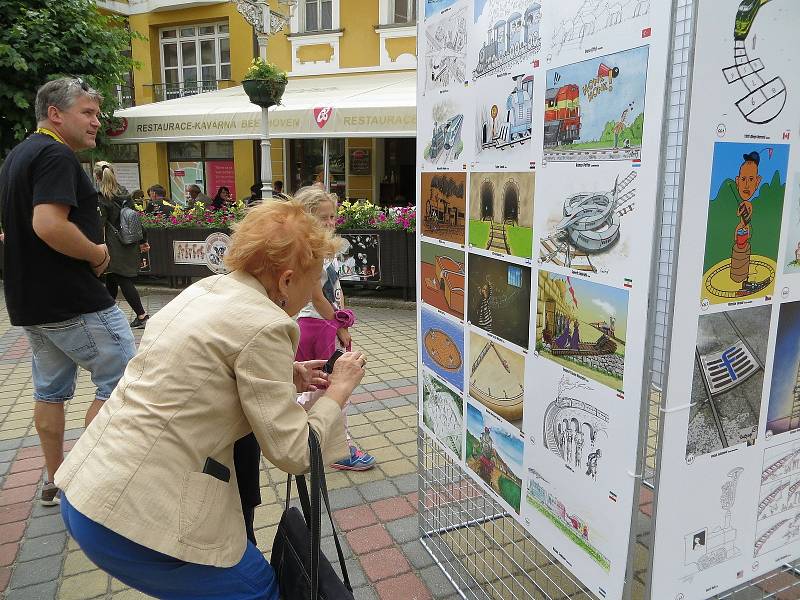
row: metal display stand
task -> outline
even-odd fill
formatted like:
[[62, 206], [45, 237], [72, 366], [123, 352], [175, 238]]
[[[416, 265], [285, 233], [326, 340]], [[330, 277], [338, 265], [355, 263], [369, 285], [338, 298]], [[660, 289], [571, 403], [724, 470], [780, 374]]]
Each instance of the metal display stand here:
[[[544, 547], [488, 493], [473, 480], [423, 429], [418, 436], [419, 513], [419, 539], [462, 597], [473, 599], [555, 600], [578, 599], [604, 600], [590, 592]], [[694, 29], [696, 0], [674, 0], [667, 104], [664, 117], [664, 148], [661, 160], [661, 177], [654, 259], [647, 330], [649, 342], [645, 379], [649, 384], [643, 393], [639, 447], [640, 469], [634, 476], [641, 478], [639, 501], [635, 503], [624, 598], [658, 600], [649, 589], [653, 564], [653, 535], [658, 494], [660, 446], [663, 433], [662, 419], [673, 313], [673, 296], [679, 227], [683, 193], [684, 152], [689, 111], [693, 56], [696, 41]], [[710, 598], [723, 600], [800, 599], [800, 559]]]

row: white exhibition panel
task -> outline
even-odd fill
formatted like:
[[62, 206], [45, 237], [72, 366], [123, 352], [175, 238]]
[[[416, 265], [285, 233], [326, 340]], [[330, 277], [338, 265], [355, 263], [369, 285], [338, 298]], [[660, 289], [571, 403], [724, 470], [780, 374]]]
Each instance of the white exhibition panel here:
[[672, 3], [625, 0], [610, 2], [511, 0], [420, 0], [418, 33], [419, 289], [420, 424], [489, 493], [598, 598], [622, 598], [629, 555], [631, 523], [638, 484], [637, 470], [648, 304], [662, 145], [662, 134]]
[[[269, 108], [270, 137], [290, 138], [353, 137], [413, 137], [416, 132], [416, 75], [412, 72], [397, 72], [290, 79], [280, 105]], [[119, 110], [114, 115], [122, 119], [121, 131], [112, 133], [114, 143], [208, 140], [260, 139], [262, 109], [251, 103], [240, 85], [230, 88]]]
[[795, 560], [800, 554], [800, 322], [800, 216], [797, 141], [800, 118], [800, 39], [797, 35], [800, 5], [790, 0], [717, 1], [696, 0], [695, 45], [672, 330], [658, 484], [651, 598], [671, 600], [703, 600]]

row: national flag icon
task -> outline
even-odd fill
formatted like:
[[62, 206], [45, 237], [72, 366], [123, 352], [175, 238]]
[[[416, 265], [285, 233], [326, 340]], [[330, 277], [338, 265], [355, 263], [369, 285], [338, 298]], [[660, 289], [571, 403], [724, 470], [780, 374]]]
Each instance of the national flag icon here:
[[578, 307], [578, 303], [573, 286], [569, 277], [566, 277], [569, 291], [573, 301], [576, 308]]
[[632, 162], [632, 167], [635, 168], [641, 167], [641, 159], [633, 159]]
[[632, 279], [626, 278], [624, 280], [624, 287], [628, 288], [632, 288]]
[[642, 38], [645, 38], [650, 37], [651, 33], [652, 35], [652, 30], [649, 26], [648, 28], [644, 28], [642, 31]]
[[790, 138], [790, 130], [787, 130], [783, 132], [782, 137], [785, 140], [789, 140]]
[[613, 491], [609, 491], [609, 499], [614, 502], [617, 502], [617, 493], [616, 495]]
[[618, 398], [623, 399], [624, 399], [624, 394], [621, 390], [617, 390], [617, 394], [616, 394]]

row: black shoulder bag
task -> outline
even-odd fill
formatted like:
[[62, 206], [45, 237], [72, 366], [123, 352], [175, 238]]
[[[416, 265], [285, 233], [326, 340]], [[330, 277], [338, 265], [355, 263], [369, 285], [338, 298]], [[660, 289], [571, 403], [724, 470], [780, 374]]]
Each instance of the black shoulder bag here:
[[[275, 571], [282, 600], [354, 600], [343, 554], [331, 513], [320, 444], [316, 434], [309, 426], [309, 444], [311, 460], [311, 488], [310, 501], [305, 476], [296, 476], [297, 489], [303, 513], [295, 507], [289, 507], [292, 475], [287, 478], [286, 507], [274, 538], [270, 563]], [[320, 548], [321, 538], [321, 510], [320, 495], [323, 499], [330, 519], [338, 556], [344, 579], [343, 583]]]

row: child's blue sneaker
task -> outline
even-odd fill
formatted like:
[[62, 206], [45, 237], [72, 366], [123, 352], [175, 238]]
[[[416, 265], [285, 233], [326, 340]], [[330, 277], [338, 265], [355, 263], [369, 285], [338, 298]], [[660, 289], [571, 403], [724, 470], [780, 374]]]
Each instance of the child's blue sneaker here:
[[339, 461], [330, 466], [333, 468], [340, 470], [363, 471], [373, 468], [375, 463], [375, 458], [369, 454], [361, 450], [354, 446], [350, 446], [350, 457]]

